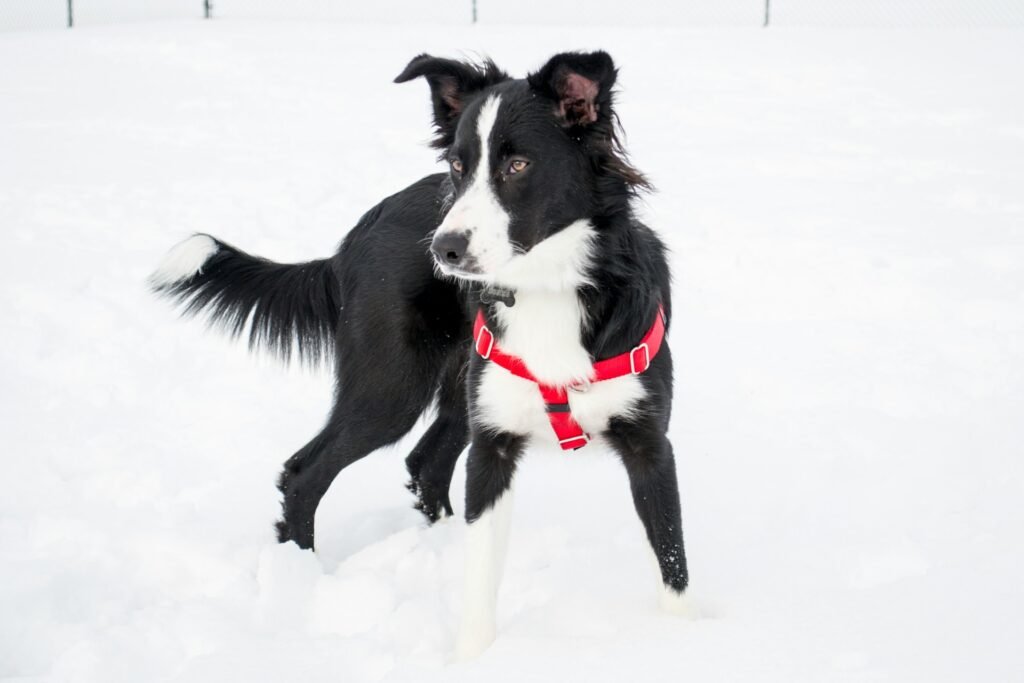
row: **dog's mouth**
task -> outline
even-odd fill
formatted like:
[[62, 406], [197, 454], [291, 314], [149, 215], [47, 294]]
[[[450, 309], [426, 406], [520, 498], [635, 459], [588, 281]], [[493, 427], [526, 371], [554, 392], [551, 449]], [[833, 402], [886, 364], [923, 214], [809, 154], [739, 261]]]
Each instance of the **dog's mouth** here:
[[455, 266], [443, 263], [435, 260], [435, 269], [443, 275], [449, 277], [460, 279], [475, 281], [485, 281], [485, 274], [478, 267], [470, 265], [466, 266], [461, 265]]

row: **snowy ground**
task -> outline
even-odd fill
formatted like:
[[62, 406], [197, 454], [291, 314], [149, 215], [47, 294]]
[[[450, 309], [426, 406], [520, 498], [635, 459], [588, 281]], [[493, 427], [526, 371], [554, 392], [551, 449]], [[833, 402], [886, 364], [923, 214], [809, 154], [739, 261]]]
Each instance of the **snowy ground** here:
[[[0, 280], [3, 493], [0, 497], [0, 677], [21, 681], [432, 681], [436, 680], [1003, 681], [1019, 675], [1024, 456], [1024, 31], [432, 29], [217, 21], [0, 35]], [[606, 452], [534, 453], [522, 466], [496, 645], [472, 664], [449, 664], [459, 597], [463, 527], [457, 519], [428, 529], [411, 509], [401, 462], [408, 443], [373, 456], [343, 473], [320, 510], [318, 557], [272, 543], [278, 465], [316, 431], [330, 402], [327, 375], [275, 366], [175, 315], [146, 292], [143, 279], [168, 246], [193, 231], [208, 231], [273, 259], [325, 256], [371, 203], [437, 167], [428, 148], [427, 87], [389, 82], [417, 52], [485, 52], [516, 73], [538, 66], [553, 50], [604, 46], [622, 65], [621, 114], [635, 159], [661, 187], [643, 209], [674, 248], [676, 316], [671, 342], [679, 368], [673, 425], [694, 591], [705, 618], [680, 621], [655, 610], [655, 583], [621, 469]]]

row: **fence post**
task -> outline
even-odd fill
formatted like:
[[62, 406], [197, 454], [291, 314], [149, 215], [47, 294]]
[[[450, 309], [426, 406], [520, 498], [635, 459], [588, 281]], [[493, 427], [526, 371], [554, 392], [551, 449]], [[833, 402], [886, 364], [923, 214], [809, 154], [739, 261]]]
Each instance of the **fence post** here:
[[473, 24], [477, 23], [477, 0], [472, 0], [471, 4], [472, 8], [472, 22]]
[[204, 0], [204, 19], [211, 19], [211, 0]]
[[73, 27], [73, 11], [72, 0], [67, 0], [67, 25], [68, 29]]
[[770, 18], [770, 0], [765, 0], [765, 4], [764, 19], [763, 27], [768, 27]]

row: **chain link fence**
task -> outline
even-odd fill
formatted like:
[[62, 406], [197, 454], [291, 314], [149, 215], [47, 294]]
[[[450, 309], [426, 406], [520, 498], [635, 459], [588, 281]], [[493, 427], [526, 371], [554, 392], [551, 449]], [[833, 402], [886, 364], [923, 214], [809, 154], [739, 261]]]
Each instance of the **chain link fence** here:
[[1024, 0], [675, 0], [588, 0], [585, 6], [574, 0], [518, 0], [513, 3], [502, 0], [63, 0], [0, 0], [0, 31], [86, 26], [135, 21], [192, 20], [207, 18], [294, 20], [326, 20], [367, 23], [424, 23], [450, 25], [471, 23], [535, 25], [694, 26], [976, 26], [1024, 26]]
[[24, 30], [96, 25], [135, 21], [185, 20], [203, 18], [206, 14], [206, 9], [214, 0], [0, 0], [0, 30]]

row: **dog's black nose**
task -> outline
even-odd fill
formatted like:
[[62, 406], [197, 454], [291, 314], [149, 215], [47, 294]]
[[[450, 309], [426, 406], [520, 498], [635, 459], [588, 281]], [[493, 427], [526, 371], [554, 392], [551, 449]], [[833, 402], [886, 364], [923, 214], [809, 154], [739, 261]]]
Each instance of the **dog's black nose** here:
[[441, 263], [453, 266], [457, 266], [462, 260], [467, 250], [469, 242], [467, 237], [462, 233], [456, 233], [452, 232], [443, 234], [436, 235], [432, 242], [431, 250], [436, 260]]

